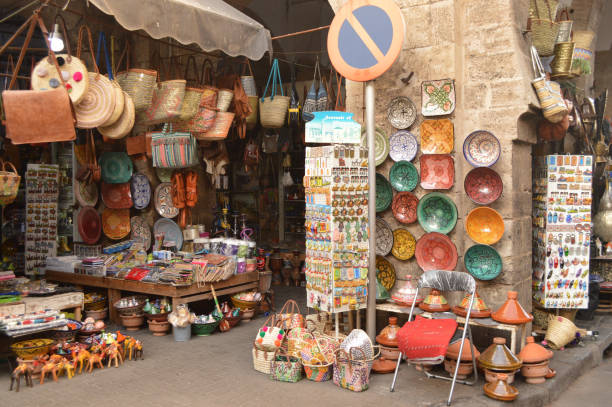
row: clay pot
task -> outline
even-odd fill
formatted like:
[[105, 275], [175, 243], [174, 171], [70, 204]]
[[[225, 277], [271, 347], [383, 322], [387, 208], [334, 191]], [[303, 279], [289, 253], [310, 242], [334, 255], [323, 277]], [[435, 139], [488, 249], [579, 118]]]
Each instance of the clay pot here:
[[[464, 380], [473, 372], [473, 366], [471, 361], [469, 362], [461, 362], [459, 368], [457, 375], [457, 379]], [[448, 372], [451, 377], [454, 375], [457, 361], [445, 358], [444, 363], [444, 368], [446, 372]]]
[[525, 311], [518, 301], [518, 293], [515, 291], [508, 291], [506, 302], [496, 311], [491, 314], [492, 319], [501, 323], [518, 325], [527, 323], [533, 320], [533, 317]]
[[419, 306], [422, 309], [427, 312], [444, 312], [450, 310], [450, 306], [445, 298], [438, 290], [432, 289], [429, 295], [425, 299]]
[[534, 337], [530, 336], [526, 338], [527, 343], [522, 349], [518, 356], [524, 363], [534, 364], [549, 360], [553, 356], [553, 352], [536, 343]]
[[380, 344], [389, 347], [396, 348], [398, 345], [397, 338], [397, 334], [401, 328], [397, 324], [397, 317], [389, 317], [388, 321], [390, 325], [388, 325], [380, 331], [379, 335], [376, 336], [376, 341]]
[[[461, 342], [459, 339], [448, 346], [446, 354], [446, 358], [453, 360], [459, 360], [459, 354]], [[470, 363], [472, 359], [471, 344], [469, 339], [465, 339], [463, 348], [461, 356], [461, 361], [470, 361]], [[474, 346], [474, 352], [476, 360], [480, 356], [480, 352]]]
[[400, 352], [399, 348], [395, 347], [389, 347], [381, 345], [380, 347], [380, 351], [381, 357], [383, 357], [388, 360], [392, 360], [396, 361], [399, 357]]
[[[486, 318], [491, 315], [491, 311], [486, 305], [482, 299], [476, 291], [470, 315], [471, 318]], [[452, 310], [457, 316], [467, 317], [467, 309], [469, 306], [471, 296], [468, 292], [461, 302], [459, 306], [455, 306]]]
[[129, 331], [135, 331], [140, 329], [143, 324], [144, 320], [144, 313], [139, 314], [125, 315], [120, 315], [122, 325]]
[[242, 315], [241, 320], [245, 322], [249, 322], [253, 317], [255, 313], [255, 309], [253, 308], [249, 309], [244, 309]]
[[372, 365], [372, 371], [375, 373], [384, 374], [393, 373], [395, 370], [397, 362], [392, 360], [389, 360], [382, 356], [374, 361]]
[[86, 317], [90, 317], [97, 321], [98, 320], [104, 320], [107, 318], [108, 314], [108, 308], [105, 308], [101, 310], [87, 310], [85, 311], [85, 315]]
[[[411, 306], [417, 290], [413, 285], [411, 280], [412, 276], [408, 275], [405, 282], [402, 287], [397, 290], [391, 297], [393, 301], [400, 305], [404, 306], [409, 307]], [[423, 298], [419, 295], [416, 299], [416, 305], [422, 302]]]
[[153, 334], [155, 336], [165, 336], [169, 330], [170, 326], [169, 322], [165, 321], [166, 322], [159, 322], [154, 320], [150, 320], [148, 321], [149, 329]]
[[505, 374], [497, 374], [494, 382], [484, 384], [484, 392], [488, 397], [499, 400], [506, 401], [510, 401], [515, 400], [519, 393], [515, 387], [508, 385], [510, 384], [506, 381], [510, 378]]
[[507, 382], [508, 384], [512, 384], [514, 382], [515, 374], [518, 370], [512, 371], [497, 371], [488, 369], [484, 369], [485, 378], [486, 382], [491, 383], [495, 382], [497, 379], [497, 375], [504, 373], [507, 377]]
[[546, 361], [538, 363], [524, 363], [521, 369], [521, 373], [525, 378], [527, 383], [534, 384], [539, 384], [544, 383], [548, 374], [550, 370], [548, 366], [549, 362], [547, 359]]
[[505, 345], [506, 341], [505, 338], [499, 337], [495, 337], [492, 344], [478, 357], [478, 363], [480, 367], [493, 370], [500, 372], [514, 371], [519, 369], [522, 364], [521, 360], [511, 352], [509, 348]]

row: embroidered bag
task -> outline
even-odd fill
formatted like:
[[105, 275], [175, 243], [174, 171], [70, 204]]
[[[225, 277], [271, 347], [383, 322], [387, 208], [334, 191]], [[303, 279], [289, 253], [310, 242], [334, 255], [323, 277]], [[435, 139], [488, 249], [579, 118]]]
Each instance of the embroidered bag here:
[[184, 168], [193, 166], [198, 163], [197, 154], [197, 144], [195, 139], [189, 132], [173, 132], [172, 124], [165, 123], [162, 132], [155, 132], [151, 134], [151, 143], [153, 166], [160, 168]]

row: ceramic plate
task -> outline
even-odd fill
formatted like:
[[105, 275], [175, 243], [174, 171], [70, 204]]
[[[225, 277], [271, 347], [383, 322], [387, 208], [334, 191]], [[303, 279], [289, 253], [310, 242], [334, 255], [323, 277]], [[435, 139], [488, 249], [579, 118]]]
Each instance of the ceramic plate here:
[[441, 79], [443, 80], [422, 81], [422, 110], [421, 112], [423, 116], [437, 116], [451, 114], [455, 108], [455, 88], [453, 79]]
[[406, 191], [412, 191], [417, 186], [419, 179], [419, 175], [415, 166], [408, 161], [397, 161], [391, 168], [389, 174], [389, 179], [391, 184], [396, 190], [401, 192]]
[[[389, 141], [385, 131], [381, 128], [377, 127], [375, 129], [375, 154], [376, 166], [381, 165], [386, 159], [389, 153]], [[367, 147], [366, 127], [362, 127], [361, 145]]]
[[393, 231], [394, 242], [393, 246], [392, 251], [393, 256], [400, 260], [407, 260], [413, 257], [415, 253], [415, 249], [416, 241], [413, 235], [407, 230], [403, 228], [399, 228]]
[[422, 197], [419, 203], [417, 212], [418, 218], [420, 224], [426, 232], [438, 232], [444, 234], [448, 234], [455, 227], [457, 220], [457, 210], [453, 201], [446, 195], [436, 192], [432, 192]]
[[395, 284], [396, 280], [396, 274], [393, 265], [385, 258], [377, 255], [376, 259], [377, 277], [378, 279], [388, 292], [392, 289]]
[[393, 161], [412, 161], [418, 152], [418, 145], [417, 138], [411, 133], [407, 131], [398, 131], [389, 138], [389, 144], [390, 148], [389, 155]]
[[98, 197], [99, 191], [96, 183], [92, 182], [88, 184], [84, 182], [76, 181], [76, 187], [74, 190], [76, 199], [80, 206], [83, 207], [90, 206], [95, 207], [98, 201]]
[[102, 226], [100, 216], [95, 208], [87, 206], [80, 209], [78, 214], [77, 221], [79, 233], [84, 243], [89, 244], [96, 244], [101, 235]]
[[145, 250], [147, 250], [150, 248], [152, 239], [151, 235], [151, 231], [147, 223], [141, 216], [135, 216], [130, 219], [131, 227], [131, 240], [138, 242], [142, 242], [144, 246]]
[[155, 191], [155, 207], [157, 211], [162, 217], [167, 218], [172, 218], [176, 217], [179, 213], [179, 209], [174, 206], [173, 204], [171, 192], [173, 186], [169, 183], [162, 183], [158, 185]]
[[422, 154], [450, 154], [454, 147], [454, 130], [453, 123], [448, 119], [439, 119], [437, 120], [426, 120], [422, 122], [420, 128], [421, 148]]
[[130, 232], [131, 227], [130, 226], [129, 209], [115, 209], [105, 208], [102, 214], [102, 228], [105, 235], [111, 239], [118, 240], [127, 236]]
[[101, 183], [101, 190], [102, 200], [105, 206], [112, 209], [128, 209], [132, 207], [133, 203], [130, 188], [130, 183], [110, 184], [103, 181]]
[[490, 204], [497, 200], [501, 195], [503, 191], [503, 183], [499, 174], [492, 169], [487, 167], [478, 167], [471, 170], [467, 175], [464, 181], [464, 189], [468, 197], [477, 204], [484, 205]]
[[402, 96], [393, 99], [390, 103], [387, 110], [387, 117], [392, 126], [398, 129], [405, 129], [411, 126], [416, 119], [417, 111], [415, 104], [409, 98]]
[[486, 245], [478, 244], [469, 248], [464, 255], [464, 263], [467, 270], [471, 275], [480, 280], [491, 280], [497, 277], [502, 272], [502, 259], [495, 249]]
[[386, 210], [390, 205], [393, 199], [393, 192], [390, 183], [382, 174], [376, 173], [376, 212], [381, 212]]
[[419, 265], [424, 271], [435, 270], [442, 270], [453, 271], [456, 267], [458, 255], [456, 247], [450, 239], [445, 235], [440, 233], [432, 232], [424, 235], [420, 238], [416, 245], [416, 258]]
[[409, 192], [398, 192], [393, 199], [392, 208], [393, 214], [397, 221], [404, 224], [409, 224], [415, 222], [417, 219], [417, 208], [419, 204], [419, 200], [413, 193]]
[[382, 256], [388, 255], [391, 251], [394, 243], [393, 232], [387, 222], [382, 219], [377, 217], [376, 220], [376, 254]]
[[501, 147], [499, 141], [490, 131], [479, 130], [471, 133], [465, 140], [463, 146], [463, 153], [466, 160], [470, 164], [475, 167], [487, 167], [491, 166], [497, 162], [501, 153]]
[[454, 183], [454, 161], [452, 156], [443, 154], [429, 154], [420, 156], [421, 182], [421, 187], [424, 189], [450, 189]]
[[129, 181], [132, 175], [133, 169], [133, 165], [129, 156], [124, 152], [106, 152], [101, 155], [99, 164], [101, 169], [101, 176], [102, 180], [108, 183], [124, 183]]
[[151, 186], [148, 179], [145, 174], [141, 173], [137, 173], [132, 176], [130, 185], [132, 197], [134, 204], [134, 208], [139, 210], [145, 208], [149, 205], [151, 197]]
[[493, 209], [488, 207], [479, 207], [472, 210], [468, 215], [465, 222], [465, 227], [467, 232], [471, 239], [480, 244], [492, 245], [498, 242], [504, 234], [504, 224], [503, 219], [499, 213]]
[[161, 218], [156, 221], [154, 225], [154, 235], [160, 234], [164, 234], [164, 242], [171, 241], [175, 242], [177, 250], [181, 250], [183, 243], [183, 235], [181, 230], [179, 226], [173, 221], [171, 219]]
[[171, 181], [171, 177], [174, 170], [172, 169], [155, 167], [156, 174], [160, 182], [165, 183], [169, 182]]

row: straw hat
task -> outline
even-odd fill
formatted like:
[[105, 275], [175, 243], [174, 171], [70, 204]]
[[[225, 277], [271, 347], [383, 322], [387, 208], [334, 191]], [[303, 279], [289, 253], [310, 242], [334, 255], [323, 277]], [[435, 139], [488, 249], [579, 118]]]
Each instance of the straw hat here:
[[131, 131], [135, 122], [135, 111], [134, 104], [131, 97], [125, 92], [121, 91], [124, 106], [122, 110], [123, 110], [119, 118], [111, 125], [102, 127], [98, 127], [98, 131], [104, 136], [113, 139], [120, 139], [128, 135]]
[[89, 86], [84, 97], [80, 102], [74, 106], [77, 122], [76, 127], [88, 129], [100, 126], [108, 122], [114, 112], [116, 95], [115, 90], [111, 82], [107, 77], [95, 73], [89, 72]]
[[102, 125], [102, 127], [107, 127], [115, 123], [119, 119], [123, 112], [125, 103], [125, 100], [123, 91], [119, 85], [115, 80], [111, 80], [111, 83], [114, 89], [115, 101], [115, 105], [114, 110], [110, 118], [107, 122]]
[[[89, 83], [89, 78], [88, 71], [84, 63], [77, 57], [66, 54], [60, 54], [56, 56], [60, 70], [71, 100], [75, 105], [82, 101], [88, 91]], [[31, 79], [31, 85], [33, 90], [47, 90], [51, 88], [55, 88], [61, 85], [60, 75], [55, 67], [50, 57], [46, 57], [40, 61], [35, 65]]]

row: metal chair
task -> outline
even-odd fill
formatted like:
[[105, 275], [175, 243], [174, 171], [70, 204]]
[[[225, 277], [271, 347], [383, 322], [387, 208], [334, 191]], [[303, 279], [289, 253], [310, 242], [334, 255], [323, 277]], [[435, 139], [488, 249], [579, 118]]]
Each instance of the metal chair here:
[[[474, 381], [462, 380], [457, 380], [457, 376], [460, 365], [460, 357], [457, 362], [454, 374], [452, 378], [444, 376], [435, 375], [424, 370], [427, 377], [452, 381], [450, 392], [447, 404], [450, 407], [455, 384], [457, 382], [468, 385], [473, 385], [478, 379], [478, 375], [475, 357], [474, 346], [469, 321], [471, 311], [475, 295], [476, 285], [474, 278], [470, 274], [453, 271], [443, 271], [436, 270], [425, 272], [420, 278], [418, 282], [416, 291], [410, 311], [408, 321], [412, 320], [413, 313], [415, 305], [415, 301], [418, 296], [420, 288], [432, 288], [441, 291], [464, 291], [471, 294], [470, 302], [466, 317], [460, 345], [459, 355], [462, 354], [466, 333], [469, 337], [471, 350], [474, 375]], [[390, 390], [393, 393], [399, 368], [403, 356], [400, 352]]]

